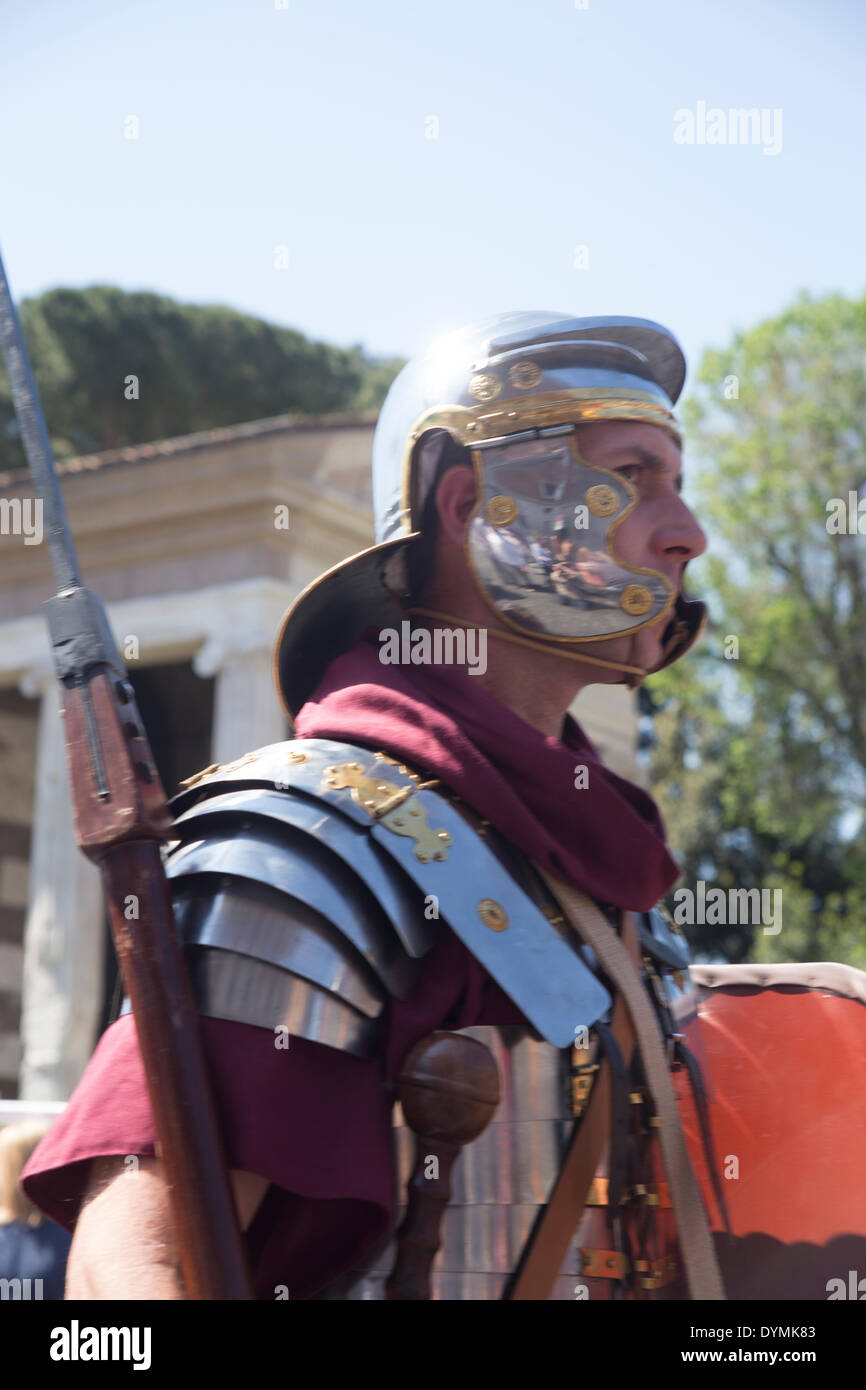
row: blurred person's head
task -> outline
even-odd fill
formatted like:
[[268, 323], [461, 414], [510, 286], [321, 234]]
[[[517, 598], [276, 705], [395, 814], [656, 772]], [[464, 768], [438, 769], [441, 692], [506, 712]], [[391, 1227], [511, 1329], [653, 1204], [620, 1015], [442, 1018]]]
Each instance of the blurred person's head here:
[[16, 1221], [34, 1227], [40, 1225], [44, 1219], [43, 1214], [29, 1200], [19, 1186], [20, 1174], [37, 1146], [49, 1129], [51, 1121], [47, 1119], [39, 1120], [28, 1119], [12, 1123], [0, 1130], [0, 1226]]

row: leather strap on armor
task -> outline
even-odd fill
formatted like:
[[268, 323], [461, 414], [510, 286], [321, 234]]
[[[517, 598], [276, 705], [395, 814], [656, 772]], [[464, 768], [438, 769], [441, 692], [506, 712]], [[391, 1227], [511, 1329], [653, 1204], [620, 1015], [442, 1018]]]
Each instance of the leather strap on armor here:
[[[676, 1222], [678, 1239], [692, 1300], [726, 1300], [725, 1292], [704, 1207], [686, 1147], [678, 1107], [659, 1030], [636, 965], [637, 930], [630, 913], [623, 913], [623, 930], [632, 940], [623, 941], [585, 895], [538, 869], [579, 936], [592, 948], [600, 965], [618, 989], [617, 1001], [625, 1000], [660, 1123], [659, 1139]], [[568, 1225], [562, 1255], [577, 1224]]]
[[[578, 1225], [609, 1133], [611, 1076], [608, 1058], [603, 1057], [585, 1112], [576, 1122], [566, 1156], [550, 1197], [542, 1211], [503, 1297], [512, 1301], [542, 1301], [547, 1299]], [[613, 1007], [610, 1029], [624, 1059], [629, 1068], [636, 1040], [622, 991], [617, 991]], [[623, 932], [626, 946], [637, 968], [639, 964], [638, 931], [632, 914], [623, 913]], [[559, 898], [560, 905], [576, 931], [577, 925], [570, 904]], [[604, 923], [603, 915], [586, 899], [587, 906]], [[544, 876], [552, 891], [563, 885]]]

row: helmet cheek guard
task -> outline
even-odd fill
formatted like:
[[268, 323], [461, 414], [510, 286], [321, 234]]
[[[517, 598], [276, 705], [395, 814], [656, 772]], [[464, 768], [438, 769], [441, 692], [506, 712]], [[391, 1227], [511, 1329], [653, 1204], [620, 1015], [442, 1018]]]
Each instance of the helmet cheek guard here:
[[657, 621], [673, 608], [675, 592], [668, 578], [660, 572], [628, 565], [616, 552], [616, 529], [637, 504], [638, 493], [621, 474], [588, 464], [577, 451], [573, 425], [561, 425], [485, 441], [472, 450], [478, 488], [476, 507], [467, 527], [466, 554], [474, 579], [488, 605], [514, 630], [551, 643], [591, 643], [634, 633]]

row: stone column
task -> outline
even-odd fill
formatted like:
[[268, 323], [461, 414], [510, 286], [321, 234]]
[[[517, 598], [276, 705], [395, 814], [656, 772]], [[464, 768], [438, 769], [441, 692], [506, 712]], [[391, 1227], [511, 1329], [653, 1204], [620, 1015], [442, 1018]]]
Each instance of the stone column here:
[[219, 635], [208, 639], [193, 659], [193, 669], [201, 677], [216, 676], [211, 756], [213, 762], [222, 763], [231, 761], [247, 752], [288, 738], [287, 720], [277, 696], [272, 676], [273, 634], [269, 631], [248, 632], [240, 639]]
[[25, 927], [21, 1024], [22, 1054], [19, 1097], [29, 1100], [67, 1100], [79, 1080], [95, 1045], [102, 1003], [104, 958], [103, 901], [100, 872], [78, 849], [75, 838], [58, 689], [54, 673], [41, 669], [29, 673], [19, 684], [24, 695], [41, 697], [27, 915]]

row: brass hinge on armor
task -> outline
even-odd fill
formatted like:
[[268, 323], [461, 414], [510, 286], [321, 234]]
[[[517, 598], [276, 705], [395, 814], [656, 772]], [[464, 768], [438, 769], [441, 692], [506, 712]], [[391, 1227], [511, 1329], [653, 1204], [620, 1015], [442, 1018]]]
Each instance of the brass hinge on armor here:
[[412, 785], [404, 786], [368, 776], [361, 763], [352, 762], [325, 768], [325, 785], [337, 790], [350, 789], [354, 800], [368, 812], [372, 819], [380, 820], [389, 830], [416, 840], [414, 854], [421, 863], [445, 860], [452, 841], [449, 833], [442, 828], [436, 829], [428, 825], [426, 808], [414, 799], [415, 792], [439, 785], [438, 779], [420, 783], [417, 774], [407, 773], [412, 779]]
[[581, 1248], [582, 1274], [587, 1277], [616, 1279], [625, 1282], [633, 1275], [638, 1276], [635, 1281], [636, 1287], [642, 1291], [654, 1291], [674, 1282], [677, 1277], [677, 1263], [670, 1257], [648, 1260], [639, 1259], [632, 1261], [621, 1251]]
[[[259, 761], [263, 750], [253, 750], [230, 762], [223, 764], [212, 764], [198, 771], [189, 777], [179, 781], [178, 786], [184, 790], [188, 790], [207, 780], [211, 779], [217, 774], [225, 775], [230, 774], [244, 766]], [[290, 748], [285, 754], [284, 761], [289, 766], [305, 762], [308, 756], [306, 752]]]

